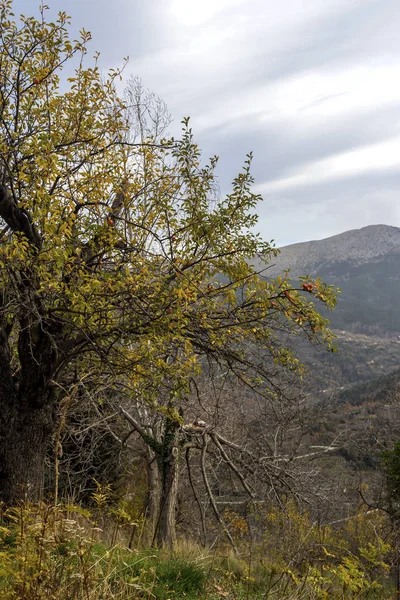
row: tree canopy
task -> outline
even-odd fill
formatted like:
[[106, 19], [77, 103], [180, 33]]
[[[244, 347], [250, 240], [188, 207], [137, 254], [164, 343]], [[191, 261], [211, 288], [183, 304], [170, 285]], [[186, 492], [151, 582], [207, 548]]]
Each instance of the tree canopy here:
[[55, 431], [57, 408], [68, 373], [87, 373], [98, 385], [111, 380], [155, 408], [160, 389], [166, 389], [179, 400], [187, 392], [190, 379], [200, 372], [205, 359], [227, 368], [247, 385], [276, 393], [276, 384], [272, 376], [278, 366], [301, 372], [301, 364], [290, 349], [291, 334], [332, 346], [332, 337], [325, 319], [316, 312], [315, 301], [332, 308], [336, 299], [333, 288], [305, 277], [299, 289], [294, 289], [287, 275], [271, 280], [255, 270], [250, 260], [257, 255], [272, 261], [276, 249], [255, 233], [256, 208], [261, 198], [252, 192], [251, 153], [227, 196], [220, 198], [215, 175], [217, 156], [204, 163], [186, 117], [180, 139], [161, 139], [155, 135], [132, 142], [127, 100], [118, 95], [116, 83], [123, 75], [119, 69], [102, 74], [95, 58], [88, 61], [86, 55], [90, 34], [82, 29], [79, 41], [70, 40], [68, 15], [60, 12], [55, 22], [47, 22], [45, 6], [39, 18], [22, 16], [13, 21], [11, 0], [0, 0], [0, 226], [0, 372], [0, 499], [14, 502], [25, 488], [37, 494], [42, 474], [45, 447]]

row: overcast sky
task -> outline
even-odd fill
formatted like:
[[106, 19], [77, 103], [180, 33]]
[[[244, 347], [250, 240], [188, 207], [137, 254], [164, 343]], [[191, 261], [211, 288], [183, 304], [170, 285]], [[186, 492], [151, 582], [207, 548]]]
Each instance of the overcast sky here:
[[[177, 128], [182, 117], [190, 116], [196, 139], [203, 150], [204, 159], [217, 153], [220, 157], [218, 172], [221, 188], [225, 192], [250, 150], [254, 152], [253, 173], [256, 181], [255, 188], [264, 198], [258, 209], [260, 217], [259, 228], [266, 239], [274, 238], [278, 245], [326, 237], [346, 230], [379, 223], [400, 226], [400, 0], [217, 0], [46, 0], [52, 11], [64, 10], [73, 17], [73, 29], [89, 29], [93, 36], [92, 48], [101, 51], [101, 66], [104, 70], [121, 64], [123, 56], [131, 56], [125, 74], [139, 75], [146, 86], [163, 98], [171, 111]], [[15, 13], [34, 13], [39, 0], [14, 0]]]

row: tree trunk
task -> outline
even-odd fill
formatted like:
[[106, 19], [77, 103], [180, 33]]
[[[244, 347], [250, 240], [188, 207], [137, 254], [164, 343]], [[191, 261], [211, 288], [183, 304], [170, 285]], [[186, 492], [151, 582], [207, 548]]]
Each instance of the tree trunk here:
[[[55, 400], [52, 396], [51, 388], [47, 385], [41, 386], [24, 387], [28, 393], [23, 393], [21, 384], [22, 376], [16, 384], [13, 378], [7, 336], [5, 330], [0, 327], [0, 500], [7, 505], [12, 505], [23, 499], [36, 500], [40, 498], [43, 488], [44, 469], [46, 449], [55, 427]], [[25, 377], [25, 383], [29, 377]]]
[[152, 540], [152, 545], [172, 547], [176, 541], [176, 512], [178, 493], [179, 455], [179, 435], [180, 423], [174, 419], [166, 418], [164, 424], [162, 435], [158, 435], [153, 431], [151, 435], [130, 414], [120, 407], [122, 414], [141, 436], [147, 447], [148, 465], [148, 478], [149, 494], [148, 517], [150, 528], [154, 528]]
[[178, 449], [176, 445], [174, 445], [164, 463], [163, 474], [163, 483], [159, 517], [157, 529], [157, 545], [160, 547], [167, 547], [172, 548], [176, 542], [176, 513], [178, 493], [178, 484], [179, 480], [178, 475], [179, 472]]
[[42, 497], [45, 459], [47, 447], [51, 437], [52, 429], [50, 425], [52, 420], [48, 409], [30, 409], [3, 412], [0, 428], [0, 499], [8, 505], [12, 505], [23, 499], [37, 501]]
[[146, 512], [146, 520], [147, 528], [146, 538], [150, 546], [155, 537], [160, 513], [161, 500], [162, 494], [161, 475], [155, 453], [147, 446], [146, 449], [147, 459], [147, 482], [148, 490]]

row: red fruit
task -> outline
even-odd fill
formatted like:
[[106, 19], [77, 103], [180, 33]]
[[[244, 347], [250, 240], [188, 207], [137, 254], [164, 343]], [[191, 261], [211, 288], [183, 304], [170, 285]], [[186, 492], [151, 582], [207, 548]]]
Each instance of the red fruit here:
[[33, 82], [36, 86], [37, 85], [40, 83], [40, 79], [38, 78], [34, 78]]

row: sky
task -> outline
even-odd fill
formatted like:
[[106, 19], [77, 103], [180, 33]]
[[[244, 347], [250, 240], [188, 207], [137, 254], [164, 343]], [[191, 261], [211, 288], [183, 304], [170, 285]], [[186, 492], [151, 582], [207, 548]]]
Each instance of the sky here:
[[[349, 230], [380, 223], [400, 227], [400, 0], [214, 0], [46, 0], [51, 12], [64, 11], [71, 15], [73, 32], [83, 27], [92, 33], [91, 49], [100, 51], [100, 67], [105, 70], [121, 65], [123, 57], [131, 57], [123, 76], [135, 75], [166, 102], [173, 118], [171, 133], [179, 132], [181, 118], [190, 116], [195, 139], [203, 151], [204, 160], [216, 154], [220, 157], [217, 172], [222, 193], [229, 192], [231, 181], [240, 170], [248, 152], [253, 151], [254, 191], [263, 195], [263, 200], [257, 207], [259, 218], [258, 229], [266, 240], [274, 239], [278, 246], [296, 242], [322, 238]], [[14, 0], [14, 13], [36, 14], [39, 0]]]

